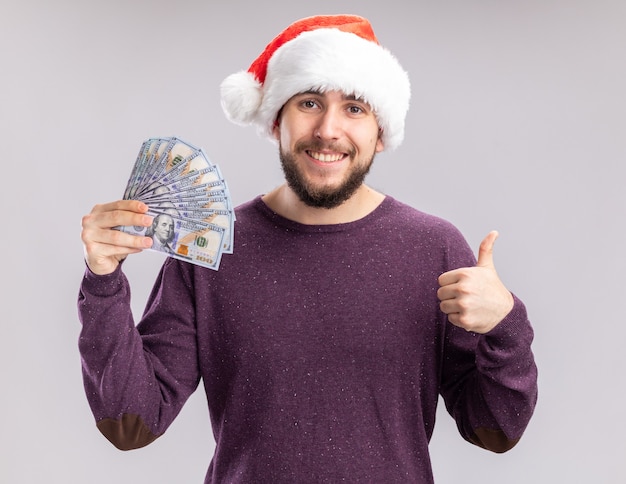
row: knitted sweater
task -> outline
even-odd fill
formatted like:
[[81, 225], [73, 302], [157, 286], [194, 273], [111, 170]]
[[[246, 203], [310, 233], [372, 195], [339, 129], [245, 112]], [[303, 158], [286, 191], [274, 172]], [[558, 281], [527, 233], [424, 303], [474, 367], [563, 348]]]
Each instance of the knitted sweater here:
[[478, 335], [452, 326], [438, 307], [437, 276], [446, 271], [475, 264], [473, 253], [459, 232], [450, 223], [418, 211], [387, 197], [378, 208], [358, 222], [317, 226], [299, 224], [275, 214], [258, 198], [237, 208], [235, 251], [223, 257], [219, 272], [167, 258], [156, 281], [141, 321], [135, 327], [130, 306], [130, 287], [121, 269], [102, 277], [86, 271], [79, 293], [80, 341], [86, 394], [99, 430], [121, 450], [145, 446], [164, 433], [201, 380], [206, 392], [216, 446], [204, 483], [333, 483], [338, 482], [433, 483], [428, 449], [440, 393], [465, 440], [499, 453], [508, 450], [519, 440], [533, 412], [537, 393], [537, 374], [531, 347], [533, 333], [523, 304], [516, 296], [513, 310], [490, 334]]

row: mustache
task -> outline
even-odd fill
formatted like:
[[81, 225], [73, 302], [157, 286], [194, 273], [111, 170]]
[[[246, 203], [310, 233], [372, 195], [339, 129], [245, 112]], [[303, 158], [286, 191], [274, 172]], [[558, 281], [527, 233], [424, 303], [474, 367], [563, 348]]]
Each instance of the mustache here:
[[336, 152], [345, 153], [351, 158], [354, 158], [356, 155], [356, 151], [353, 147], [347, 148], [340, 145], [336, 143], [329, 143], [318, 140], [314, 140], [310, 141], [300, 141], [295, 144], [294, 148], [294, 152], [299, 153], [307, 151], [332, 151]]

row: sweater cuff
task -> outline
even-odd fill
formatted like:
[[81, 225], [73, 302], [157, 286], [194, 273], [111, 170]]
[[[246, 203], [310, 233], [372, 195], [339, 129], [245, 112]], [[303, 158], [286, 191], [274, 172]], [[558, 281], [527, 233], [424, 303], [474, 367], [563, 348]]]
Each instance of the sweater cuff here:
[[533, 332], [528, 319], [526, 307], [522, 301], [513, 294], [514, 304], [511, 310], [503, 320], [490, 331], [483, 336], [490, 346], [495, 347], [505, 348], [519, 345], [521, 339], [526, 339], [530, 336], [531, 341]]
[[122, 263], [119, 264], [115, 270], [111, 273], [103, 275], [99, 275], [91, 271], [88, 265], [85, 263], [85, 271], [82, 283], [82, 291], [90, 294], [94, 296], [103, 297], [112, 296], [116, 294], [125, 287], [126, 279], [124, 274], [121, 269]]

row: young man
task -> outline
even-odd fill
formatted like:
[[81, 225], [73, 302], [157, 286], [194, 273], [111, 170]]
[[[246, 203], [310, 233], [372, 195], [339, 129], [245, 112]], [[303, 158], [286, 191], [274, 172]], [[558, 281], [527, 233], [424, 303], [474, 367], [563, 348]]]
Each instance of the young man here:
[[237, 208], [235, 252], [223, 258], [218, 272], [169, 258], [165, 261], [140, 323], [135, 327], [129, 303], [129, 285], [120, 268], [125, 256], [151, 246], [151, 239], [110, 230], [117, 225], [151, 225], [142, 202], [125, 200], [97, 206], [83, 218], [83, 238], [87, 268], [80, 290], [79, 311], [83, 327], [80, 338], [86, 393], [100, 431], [121, 449], [145, 446], [164, 433], [201, 379], [208, 399], [216, 448], [206, 476], [206, 483], [433, 482], [428, 450], [440, 393], [465, 440], [498, 453], [514, 447], [529, 422], [537, 398], [536, 369], [531, 349], [533, 334], [523, 303], [505, 288], [493, 267], [492, 250], [497, 233], [490, 233], [481, 244], [477, 261], [461, 234], [447, 222], [418, 211], [368, 187], [363, 181], [376, 153], [401, 144], [410, 92], [408, 78], [394, 57], [379, 45], [366, 19], [353, 16], [324, 16], [298, 20], [275, 38], [247, 71], [231, 75], [222, 85], [223, 108], [231, 121], [256, 125], [278, 143], [286, 183]]

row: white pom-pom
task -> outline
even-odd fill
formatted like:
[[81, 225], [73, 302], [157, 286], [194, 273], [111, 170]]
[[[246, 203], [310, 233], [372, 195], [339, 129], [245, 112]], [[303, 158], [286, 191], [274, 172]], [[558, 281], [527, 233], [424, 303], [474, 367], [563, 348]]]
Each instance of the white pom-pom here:
[[229, 76], [223, 81], [220, 87], [221, 97], [221, 104], [227, 118], [234, 123], [242, 125], [248, 125], [254, 122], [258, 110], [261, 104], [263, 96], [263, 90], [262, 86], [254, 76], [247, 71], [240, 71]]

